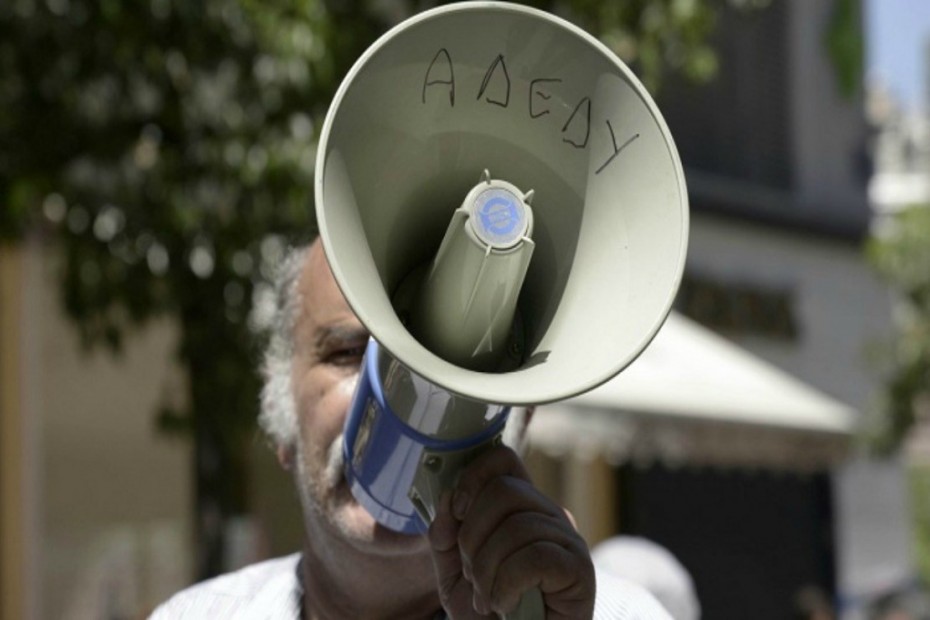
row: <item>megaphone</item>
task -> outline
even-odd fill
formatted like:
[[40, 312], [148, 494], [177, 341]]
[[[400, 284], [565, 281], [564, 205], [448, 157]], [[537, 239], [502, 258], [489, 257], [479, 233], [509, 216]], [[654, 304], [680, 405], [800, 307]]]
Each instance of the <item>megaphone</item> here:
[[[636, 359], [665, 321], [683, 272], [688, 234], [687, 192], [678, 153], [660, 111], [632, 72], [601, 43], [574, 25], [540, 10], [498, 2], [466, 2], [426, 11], [403, 22], [382, 36], [360, 57], [338, 89], [323, 126], [315, 174], [317, 219], [324, 249], [343, 296], [373, 336], [344, 434], [347, 472], [355, 496], [383, 523], [399, 531], [423, 531], [441, 487], [453, 483], [456, 469], [471, 451], [496, 440], [511, 405], [539, 404], [569, 398], [604, 383]], [[476, 329], [474, 342], [456, 343], [457, 337]]]

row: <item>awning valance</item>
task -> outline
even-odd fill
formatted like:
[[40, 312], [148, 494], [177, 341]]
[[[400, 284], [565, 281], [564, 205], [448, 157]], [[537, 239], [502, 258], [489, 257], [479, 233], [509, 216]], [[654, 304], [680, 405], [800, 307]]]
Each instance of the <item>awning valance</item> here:
[[552, 454], [602, 455], [614, 462], [643, 459], [679, 463], [810, 469], [822, 467], [838, 460], [845, 452], [857, 418], [855, 410], [793, 377], [682, 316], [673, 312], [654, 340], [638, 360], [612, 380], [587, 393], [562, 402], [540, 407], [529, 430], [530, 445]]

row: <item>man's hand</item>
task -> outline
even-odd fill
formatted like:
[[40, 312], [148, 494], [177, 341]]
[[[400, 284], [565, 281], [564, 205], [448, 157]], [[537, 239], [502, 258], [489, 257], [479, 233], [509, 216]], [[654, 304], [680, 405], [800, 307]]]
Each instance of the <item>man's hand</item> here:
[[587, 546], [563, 510], [535, 488], [518, 456], [509, 448], [497, 447], [487, 451], [466, 467], [454, 492], [443, 496], [428, 535], [431, 546], [441, 602], [452, 620], [466, 620], [511, 612], [515, 609], [522, 594], [533, 588], [539, 588], [543, 595], [547, 620], [592, 618], [595, 593], [595, 574]]

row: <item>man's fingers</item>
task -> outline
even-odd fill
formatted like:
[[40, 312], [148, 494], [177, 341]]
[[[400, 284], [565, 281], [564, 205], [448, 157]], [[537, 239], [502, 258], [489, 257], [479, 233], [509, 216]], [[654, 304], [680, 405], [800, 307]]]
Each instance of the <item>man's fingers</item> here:
[[444, 492], [439, 500], [439, 504], [436, 509], [436, 515], [428, 530], [428, 539], [433, 550], [440, 553], [455, 549], [457, 545], [457, 539], [460, 523], [451, 514], [451, 493]]
[[547, 620], [592, 617], [594, 596], [594, 573], [586, 545], [563, 510], [533, 486], [519, 457], [507, 447], [495, 447], [481, 454], [465, 467], [453, 493], [442, 496], [428, 534], [443, 606], [454, 620], [485, 618], [495, 611], [503, 613], [514, 609], [525, 592], [538, 587], [547, 606]]
[[450, 512], [451, 494], [444, 494], [440, 499], [435, 518], [430, 525], [428, 532], [428, 538], [432, 551], [432, 556], [441, 602], [447, 608], [458, 583], [462, 578], [461, 557], [457, 542], [459, 523], [452, 517]]
[[[474, 553], [471, 561], [464, 564], [472, 566], [472, 584], [485, 598], [490, 599], [495, 587], [499, 569], [506, 559], [530, 545], [542, 542], [553, 543], [579, 554], [586, 553], [586, 545], [574, 531], [570, 530], [564, 521], [540, 513], [523, 512], [510, 515], [492, 534], [483, 546]], [[550, 578], [549, 589], [560, 590], [568, 586], [577, 575], [572, 572], [574, 566], [567, 566], [561, 582], [555, 583]], [[534, 572], [538, 574], [538, 569], [534, 567]]]
[[489, 599], [491, 607], [496, 613], [507, 614], [516, 608], [523, 593], [537, 586], [542, 591], [547, 609], [546, 620], [588, 618], [593, 617], [594, 581], [593, 566], [583, 561], [578, 554], [558, 544], [547, 541], [538, 541], [514, 552], [499, 565]]
[[566, 528], [572, 528], [560, 509], [527, 481], [509, 476], [502, 476], [489, 480], [471, 503], [469, 510], [458, 532], [458, 543], [466, 557], [474, 557], [490, 537], [510, 515], [520, 513], [531, 513], [557, 520], [562, 520]]
[[465, 468], [457, 484], [452, 503], [453, 515], [461, 521], [470, 508], [472, 502], [488, 481], [499, 476], [510, 476], [530, 482], [530, 477], [521, 461], [514, 451], [505, 446], [497, 446], [482, 453]]
[[468, 620], [485, 617], [476, 611], [474, 591], [472, 586], [466, 578], [468, 574], [463, 569], [461, 555], [457, 540], [460, 523], [451, 515], [451, 494], [446, 493], [440, 498], [435, 517], [429, 528], [427, 536], [432, 550], [432, 557], [441, 603], [453, 620]]

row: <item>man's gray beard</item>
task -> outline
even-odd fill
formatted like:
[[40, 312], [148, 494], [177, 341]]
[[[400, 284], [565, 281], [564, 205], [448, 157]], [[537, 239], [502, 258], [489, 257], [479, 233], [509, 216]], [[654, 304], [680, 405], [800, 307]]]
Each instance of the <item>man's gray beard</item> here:
[[308, 462], [319, 462], [316, 453], [311, 460], [307, 458], [307, 447], [299, 435], [296, 444], [296, 484], [301, 503], [305, 513], [312, 513], [322, 516], [332, 511], [333, 503], [336, 499], [333, 491], [341, 483], [343, 476], [344, 459], [343, 454], [343, 435], [340, 435], [330, 444], [323, 469], [315, 474], [309, 468]]

